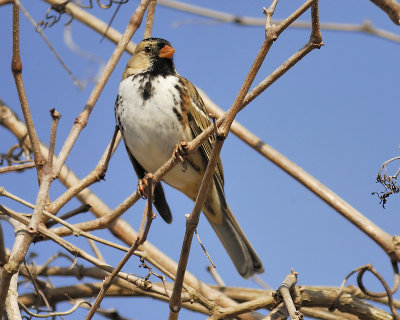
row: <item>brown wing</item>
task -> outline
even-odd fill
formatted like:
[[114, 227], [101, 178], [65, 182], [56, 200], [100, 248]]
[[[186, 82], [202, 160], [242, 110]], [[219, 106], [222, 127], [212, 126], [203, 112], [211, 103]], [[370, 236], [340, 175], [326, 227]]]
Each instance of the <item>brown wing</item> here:
[[[189, 122], [190, 127], [193, 134], [194, 138], [201, 134], [205, 129], [211, 125], [211, 123], [208, 112], [204, 103], [201, 97], [196, 89], [192, 83], [188, 80], [181, 76], [179, 77], [186, 90], [182, 94], [187, 94], [189, 97], [181, 97], [185, 105], [184, 106], [187, 110], [187, 114]], [[214, 135], [211, 135], [199, 148], [205, 161], [208, 163], [209, 159], [210, 159], [215, 139]], [[219, 158], [215, 170], [215, 177], [222, 187], [224, 184], [224, 180], [222, 164]]]

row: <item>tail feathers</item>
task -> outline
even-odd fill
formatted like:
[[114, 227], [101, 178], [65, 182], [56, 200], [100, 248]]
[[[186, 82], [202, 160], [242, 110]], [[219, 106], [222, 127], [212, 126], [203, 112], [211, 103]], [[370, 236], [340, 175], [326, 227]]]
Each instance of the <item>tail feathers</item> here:
[[[222, 223], [215, 223], [212, 219], [208, 219], [211, 225], [221, 241], [231, 259], [240, 275], [245, 278], [249, 278], [256, 273], [262, 273], [264, 269], [262, 262], [241, 229], [238, 223], [232, 213], [229, 207], [224, 207], [222, 215]], [[206, 213], [208, 218], [210, 215]]]

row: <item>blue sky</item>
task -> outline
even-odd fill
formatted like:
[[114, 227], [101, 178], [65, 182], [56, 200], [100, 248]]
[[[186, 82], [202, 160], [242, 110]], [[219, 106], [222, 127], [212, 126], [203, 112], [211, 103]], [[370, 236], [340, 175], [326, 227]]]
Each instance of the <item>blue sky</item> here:
[[[398, 82], [400, 45], [371, 35], [321, 30], [325, 46], [312, 52], [238, 115], [237, 120], [262, 139], [299, 165], [335, 192], [388, 233], [399, 234], [399, 196], [391, 196], [385, 210], [371, 192], [383, 190], [374, 180], [382, 162], [399, 154], [399, 137], [398, 130], [399, 108]], [[222, 151], [227, 201], [265, 265], [265, 273], [259, 276], [274, 288], [278, 287], [291, 268], [299, 273], [299, 284], [339, 286], [346, 275], [355, 268], [370, 262], [391, 283], [393, 277], [389, 260], [384, 252], [371, 240], [308, 190], [230, 133]], [[225, 111], [231, 106], [263, 40], [263, 27], [247, 27], [221, 23], [158, 6], [152, 35], [170, 40], [176, 50], [175, 61], [178, 72], [200, 87]], [[21, 16], [21, 50], [25, 87], [39, 138], [48, 144], [51, 121], [48, 110], [55, 107], [61, 114], [56, 148], [58, 152], [76, 117], [82, 109], [93, 87], [92, 82], [83, 90], [77, 89], [25, 17]], [[115, 123], [113, 107], [121, 75], [129, 56], [125, 52], [99, 99], [89, 121], [67, 161], [68, 166], [80, 177], [84, 177], [97, 163], [111, 137]], [[174, 215], [174, 222], [168, 226], [159, 217], [154, 221], [148, 240], [177, 261], [184, 233], [184, 214], [191, 211], [193, 203], [177, 191], [165, 186], [166, 194]], [[360, 23], [369, 18], [377, 27], [399, 34], [399, 30], [383, 12], [368, 0], [346, 1], [320, 1], [321, 22]], [[112, 159], [105, 181], [90, 187], [112, 209], [135, 189], [137, 180], [122, 144]], [[11, 6], [2, 6], [0, 10], [2, 49], [0, 53], [0, 97], [22, 117], [17, 94], [10, 70], [11, 52]], [[226, 283], [233, 286], [258, 287], [254, 282], [241, 279], [206, 220], [202, 216], [198, 232]], [[275, 42], [255, 81], [260, 81], [306, 43], [309, 37], [309, 30], [288, 29]], [[68, 19], [64, 16], [59, 23], [45, 32], [72, 71], [78, 78], [88, 78], [98, 65], [81, 58], [69, 50], [63, 40], [64, 24]], [[114, 299], [103, 302], [103, 308], [121, 304], [121, 314], [136, 319], [154, 319], [166, 316], [169, 305], [146, 299]], [[100, 36], [75, 20], [72, 24], [72, 38], [78, 46], [107, 62], [115, 46], [107, 40], [100, 43]], [[0, 175], [0, 186], [31, 202], [35, 201], [37, 189], [35, 171]], [[239, 15], [262, 17], [262, 7], [270, 4], [260, 1], [188, 1], [187, 2]], [[207, 262], [198, 243], [194, 240], [188, 269], [206, 282], [214, 283], [205, 270]], [[122, 32], [138, 2], [130, 1], [119, 12], [112, 26]], [[286, 18], [302, 1], [280, 1], [273, 18]], [[43, 18], [48, 7], [45, 3], [22, 1], [36, 21]], [[139, 228], [144, 200], [122, 216], [135, 228]], [[4, 128], [0, 128], [0, 152], [5, 153], [15, 140]], [[37, 261], [46, 261], [48, 244], [39, 243], [31, 248], [40, 255]], [[123, 255], [108, 249], [105, 253], [108, 264], [115, 265]], [[90, 11], [108, 22], [113, 11], [95, 8]], [[51, 198], [55, 199], [65, 188], [56, 181], [52, 186]], [[124, 269], [128, 272], [143, 273], [134, 260]], [[196, 315], [184, 310], [181, 319], [204, 319], [204, 315]], [[29, 211], [6, 199], [1, 199], [2, 203], [24, 212]], [[9, 246], [13, 243], [12, 230], [3, 223]], [[372, 290], [383, 291], [375, 281], [369, 278]], [[143, 36], [143, 28], [131, 39], [137, 43]], [[95, 234], [115, 240], [107, 230]], [[62, 212], [78, 206], [78, 201], [72, 201]], [[74, 239], [69, 239], [88, 249], [87, 243]], [[311, 17], [308, 11], [299, 19], [308, 21]], [[91, 219], [89, 213], [72, 221]]]

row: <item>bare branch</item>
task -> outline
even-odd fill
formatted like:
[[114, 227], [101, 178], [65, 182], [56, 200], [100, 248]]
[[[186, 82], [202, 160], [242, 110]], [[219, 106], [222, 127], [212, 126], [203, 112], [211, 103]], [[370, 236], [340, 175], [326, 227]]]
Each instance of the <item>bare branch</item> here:
[[400, 25], [400, 4], [395, 0], [369, 0], [386, 12], [390, 18], [396, 25]]
[[28, 163], [17, 165], [13, 165], [1, 168], [0, 169], [0, 174], [7, 173], [15, 171], [21, 171], [27, 169], [32, 168], [36, 166], [34, 162], [30, 162]]
[[297, 311], [290, 293], [290, 290], [294, 287], [297, 282], [297, 276], [298, 274], [292, 270], [290, 274], [286, 276], [284, 280], [278, 289], [279, 294], [281, 295], [284, 301], [287, 310], [289, 315], [292, 320], [298, 320], [303, 319], [303, 315], [298, 311]]
[[147, 15], [145, 27], [144, 38], [150, 38], [152, 34], [153, 23], [154, 21], [154, 17], [156, 6], [157, 1], [155, 0], [150, 0], [150, 2], [147, 11]]
[[66, 311], [62, 312], [55, 312], [40, 314], [34, 313], [29, 310], [22, 302], [19, 302], [20, 307], [29, 315], [36, 318], [47, 318], [61, 316], [65, 315], [69, 315], [76, 311], [82, 304], [89, 304], [90, 306], [90, 303], [84, 300], [77, 300], [72, 308]]
[[50, 138], [50, 144], [48, 158], [48, 165], [52, 170], [53, 166], [53, 160], [56, 137], [57, 128], [60, 117], [61, 119], [61, 114], [55, 109], [51, 109], [50, 111], [52, 119], [51, 133]]
[[40, 177], [42, 169], [44, 165], [44, 160], [40, 152], [39, 140], [34, 126], [26, 94], [22, 77], [22, 64], [20, 56], [20, 49], [19, 26], [19, 8], [14, 2], [13, 9], [13, 53], [11, 67], [19, 97], [23, 114], [27, 129], [28, 134], [32, 145], [34, 157], [35, 162], [38, 173], [38, 177]]

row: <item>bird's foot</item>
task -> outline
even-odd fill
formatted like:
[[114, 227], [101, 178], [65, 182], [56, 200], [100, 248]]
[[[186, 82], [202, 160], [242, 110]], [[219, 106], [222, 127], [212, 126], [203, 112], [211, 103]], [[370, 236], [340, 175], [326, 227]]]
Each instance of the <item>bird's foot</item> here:
[[149, 173], [145, 173], [147, 174], [144, 177], [144, 178], [138, 180], [137, 190], [143, 199], [147, 199], [150, 191], [149, 187], [148, 178]]
[[177, 158], [181, 163], [184, 171], [186, 171], [187, 167], [187, 163], [185, 157], [189, 156], [188, 155], [188, 143], [186, 140], [182, 140], [179, 144], [176, 145], [173, 152], [173, 156]]

